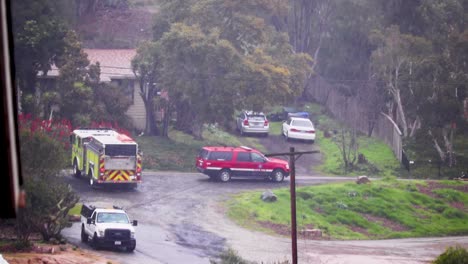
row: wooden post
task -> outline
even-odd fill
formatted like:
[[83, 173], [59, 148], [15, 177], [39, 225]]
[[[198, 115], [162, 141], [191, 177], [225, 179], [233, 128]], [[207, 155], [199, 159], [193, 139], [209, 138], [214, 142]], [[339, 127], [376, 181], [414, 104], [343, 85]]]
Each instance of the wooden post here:
[[291, 228], [292, 250], [292, 264], [298, 264], [297, 236], [297, 232], [296, 209], [296, 204], [295, 171], [295, 165], [296, 155], [298, 159], [304, 154], [308, 154], [321, 153], [317, 151], [295, 152], [294, 147], [290, 147], [290, 151], [287, 153], [282, 153], [266, 154], [265, 157], [282, 156], [289, 156], [290, 178], [290, 190], [291, 202], [290, 200], [291, 208]]
[[295, 151], [294, 147], [290, 147], [289, 163], [290, 167], [290, 179], [291, 211], [291, 228], [292, 250], [292, 262], [293, 264], [297, 264], [298, 262], [297, 249], [297, 237], [296, 214], [296, 203], [295, 180], [295, 157], [294, 153]]

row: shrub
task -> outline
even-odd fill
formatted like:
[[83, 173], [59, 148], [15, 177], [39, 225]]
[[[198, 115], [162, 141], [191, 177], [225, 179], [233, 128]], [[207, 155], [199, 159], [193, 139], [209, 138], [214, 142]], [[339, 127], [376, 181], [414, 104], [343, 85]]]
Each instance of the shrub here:
[[35, 232], [40, 233], [45, 241], [49, 241], [52, 238], [61, 239], [60, 232], [68, 223], [67, 213], [75, 204], [79, 199], [71, 189], [69, 185], [65, 184], [63, 180], [60, 176], [61, 170], [66, 166], [67, 158], [67, 145], [70, 126], [65, 122], [53, 123], [48, 121], [30, 120], [27, 117], [20, 120], [20, 147], [21, 163], [24, 179], [24, 187], [27, 194], [26, 199], [26, 207], [19, 210], [16, 225], [17, 234], [20, 240], [24, 242], [28, 241], [30, 235]]
[[437, 258], [433, 263], [436, 264], [461, 264], [468, 263], [468, 251], [465, 249], [459, 246], [454, 246], [456, 247], [450, 247], [443, 253], [439, 256]]

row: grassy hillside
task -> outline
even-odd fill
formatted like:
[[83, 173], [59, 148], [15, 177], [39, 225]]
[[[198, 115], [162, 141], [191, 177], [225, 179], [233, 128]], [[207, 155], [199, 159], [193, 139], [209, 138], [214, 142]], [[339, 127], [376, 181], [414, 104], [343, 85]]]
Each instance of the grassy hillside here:
[[[432, 181], [415, 181], [397, 180], [392, 177], [384, 180], [376, 181], [366, 185], [358, 185], [354, 183], [344, 183], [305, 187], [297, 188], [297, 216], [298, 230], [317, 228], [323, 230], [325, 238], [340, 239], [376, 239], [455, 235], [468, 235], [468, 224], [466, 220], [468, 216], [468, 183], [453, 181], [436, 182]], [[277, 202], [269, 203], [263, 202], [260, 198], [262, 191], [247, 192], [236, 196], [226, 203], [229, 217], [239, 224], [245, 227], [281, 235], [290, 235], [290, 197], [288, 189], [274, 191], [278, 198]]]

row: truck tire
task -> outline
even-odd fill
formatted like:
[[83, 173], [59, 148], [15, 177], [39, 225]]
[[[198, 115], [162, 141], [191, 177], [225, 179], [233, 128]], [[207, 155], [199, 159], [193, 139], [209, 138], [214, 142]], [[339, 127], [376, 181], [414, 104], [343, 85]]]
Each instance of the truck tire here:
[[88, 236], [84, 230], [84, 226], [82, 226], [81, 233], [81, 242], [86, 243], [88, 242]]
[[79, 177], [81, 176], [81, 172], [78, 168], [77, 161], [76, 158], [73, 163], [73, 175], [78, 178]]
[[92, 247], [97, 250], [98, 248], [99, 250], [99, 246], [98, 242], [97, 235], [98, 234], [94, 233], [93, 238], [91, 244]]
[[125, 250], [128, 252], [133, 252], [135, 250], [136, 246], [136, 241], [135, 244], [131, 246], [126, 247]]

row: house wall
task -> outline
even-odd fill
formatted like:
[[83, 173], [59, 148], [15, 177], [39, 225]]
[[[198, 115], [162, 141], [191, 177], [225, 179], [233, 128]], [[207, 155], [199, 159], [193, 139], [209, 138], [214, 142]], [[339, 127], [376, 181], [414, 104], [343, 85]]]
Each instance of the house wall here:
[[133, 103], [129, 108], [127, 111], [127, 115], [131, 118], [136, 129], [139, 130], [143, 131], [145, 128], [146, 116], [146, 112], [143, 100], [139, 92], [140, 90], [137, 82], [134, 82], [134, 87], [133, 92], [134, 94], [133, 99], [134, 97]]

